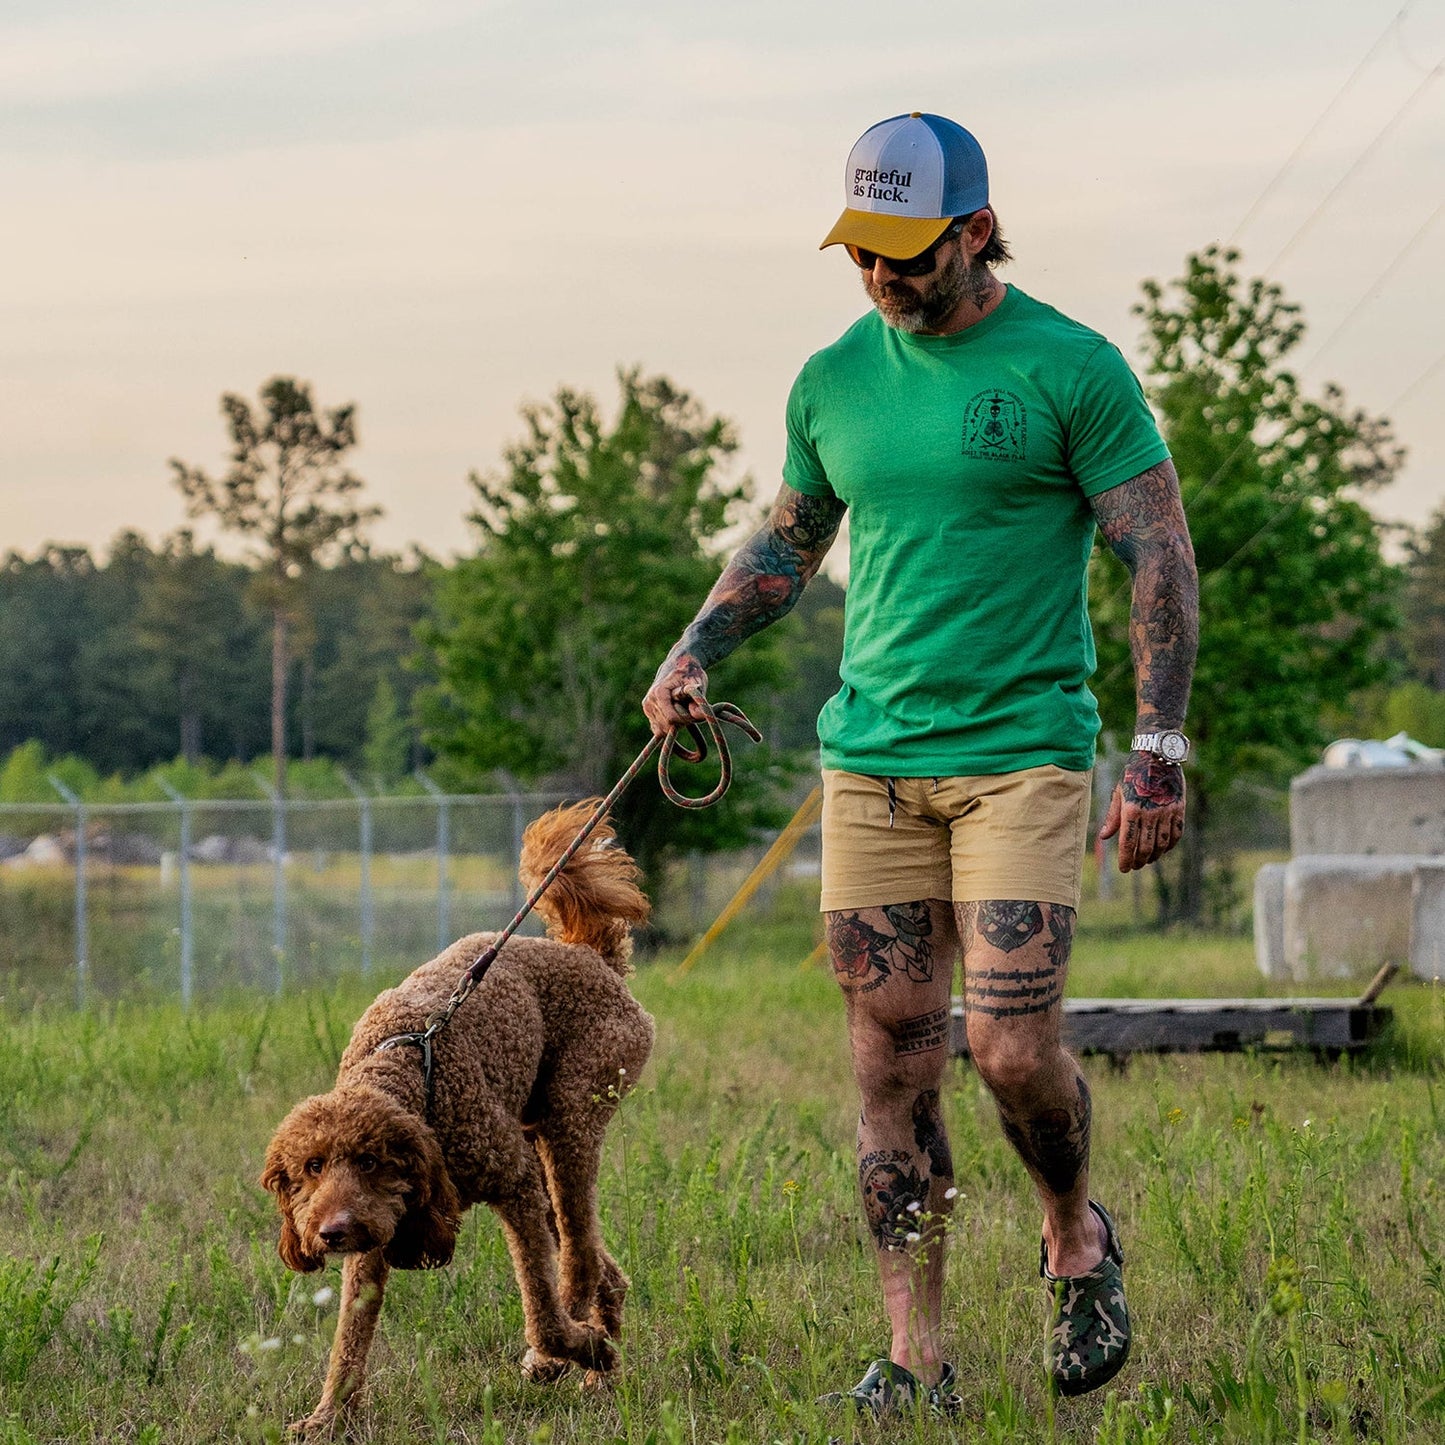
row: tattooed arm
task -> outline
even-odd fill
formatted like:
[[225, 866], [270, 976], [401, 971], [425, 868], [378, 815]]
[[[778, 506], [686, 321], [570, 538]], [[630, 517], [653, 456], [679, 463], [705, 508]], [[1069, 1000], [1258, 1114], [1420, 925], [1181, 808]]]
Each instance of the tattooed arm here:
[[[1130, 642], [1136, 678], [1137, 732], [1182, 729], [1198, 643], [1198, 585], [1192, 546], [1182, 508], [1177, 475], [1171, 461], [1166, 460], [1131, 480], [1095, 496], [1091, 501], [1100, 530], [1133, 577]], [[1150, 864], [1171, 849], [1182, 834], [1185, 808], [1184, 770], [1150, 753], [1130, 753], [1100, 836], [1107, 838], [1120, 833], [1119, 866], [1122, 872]]]
[[815, 498], [783, 484], [766, 522], [737, 552], [710, 593], [702, 609], [664, 661], [642, 705], [655, 733], [661, 733], [702, 715], [686, 696], [689, 690], [705, 690], [707, 668], [727, 656], [749, 636], [786, 615], [821, 564], [838, 531], [846, 506], [835, 498]]

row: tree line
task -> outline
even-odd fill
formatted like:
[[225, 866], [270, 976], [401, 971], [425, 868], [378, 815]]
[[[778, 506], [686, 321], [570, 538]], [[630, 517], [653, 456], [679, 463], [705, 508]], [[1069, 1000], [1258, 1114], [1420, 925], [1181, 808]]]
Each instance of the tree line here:
[[[647, 737], [637, 704], [659, 660], [693, 614], [762, 498], [733, 468], [735, 429], [667, 378], [624, 369], [613, 407], [568, 387], [522, 412], [522, 434], [493, 469], [473, 474], [475, 552], [456, 561], [373, 552], [366, 534], [377, 513], [346, 461], [358, 438], [355, 405], [318, 409], [307, 383], [283, 375], [264, 384], [256, 404], [230, 393], [221, 400], [230, 458], [220, 474], [177, 458], [171, 476], [192, 519], [207, 519], [234, 538], [243, 556], [228, 561], [183, 528], [156, 545], [124, 532], [100, 561], [84, 549], [53, 546], [0, 563], [0, 755], [25, 742], [85, 758], [101, 772], [136, 772], [167, 758], [270, 760], [275, 788], [287, 789], [286, 759], [331, 759], [379, 782], [395, 782], [423, 760], [450, 778], [595, 791], [608, 787]], [[1406, 731], [1445, 746], [1445, 510], [1393, 548], [1366, 500], [1390, 482], [1405, 456], [1386, 420], [1351, 407], [1336, 387], [1310, 396], [1289, 366], [1306, 323], [1276, 285], [1240, 274], [1237, 252], [1211, 248], [1190, 257], [1180, 278], [1143, 284], [1146, 386], [1177, 464], [1201, 572], [1202, 642], [1189, 728], [1196, 741], [1186, 848], [1160, 875], [1167, 916], [1200, 917], [1215, 820], [1241, 785], [1281, 784], [1332, 736]], [[781, 816], [779, 798], [814, 746], [813, 718], [837, 683], [844, 593], [820, 576], [789, 619], [757, 637], [718, 670], [713, 690], [757, 714], [770, 742], [744, 769], [731, 808], [678, 816], [644, 788], [630, 793], [619, 822], [644, 862], [673, 847], [722, 846]], [[1102, 548], [1092, 561], [1091, 602], [1101, 663], [1094, 684], [1109, 729], [1126, 735], [1134, 716], [1127, 576]]]

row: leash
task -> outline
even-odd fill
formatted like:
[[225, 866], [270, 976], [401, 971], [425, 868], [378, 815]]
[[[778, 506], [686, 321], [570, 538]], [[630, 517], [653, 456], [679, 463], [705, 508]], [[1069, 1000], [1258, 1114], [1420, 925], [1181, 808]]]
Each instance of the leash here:
[[[427, 1019], [423, 1029], [391, 1036], [379, 1043], [372, 1052], [379, 1053], [403, 1046], [418, 1047], [422, 1056], [427, 1118], [431, 1117], [434, 1093], [434, 1041], [480, 982], [505, 945], [594, 830], [660, 747], [657, 768], [659, 785], [665, 797], [678, 807], [695, 810], [712, 806], [724, 796], [732, 782], [732, 758], [721, 724], [736, 726], [755, 742], [762, 742], [762, 735], [737, 705], [725, 701], [712, 705], [699, 690], [688, 694], [699, 707], [718, 756], [720, 775], [714, 789], [700, 797], [688, 797], [677, 790], [670, 779], [670, 766], [675, 756], [694, 764], [703, 762], [708, 754], [707, 739], [694, 721], [661, 735], [653, 734], [630, 766], [492, 944], [467, 966], [446, 1004]], [[689, 732], [696, 746], [690, 748], [678, 739], [682, 730]]]

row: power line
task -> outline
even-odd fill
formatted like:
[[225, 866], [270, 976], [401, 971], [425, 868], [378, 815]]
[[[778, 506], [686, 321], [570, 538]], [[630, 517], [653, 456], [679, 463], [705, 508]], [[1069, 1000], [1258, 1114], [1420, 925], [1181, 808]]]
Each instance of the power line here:
[[1435, 375], [1445, 364], [1445, 353], [1443, 353], [1420, 374], [1388, 405], [1387, 410], [1395, 410], [1411, 395]]
[[1359, 312], [1376, 297], [1406, 258], [1420, 242], [1445, 210], [1445, 200], [1442, 200], [1426, 220], [1400, 250], [1374, 283], [1360, 298], [1315, 352], [1309, 364], [1315, 365]]
[[1409, 112], [1415, 103], [1445, 70], [1445, 63], [1437, 63], [1392, 115], [1341, 178], [1314, 208], [1265, 269], [1267, 273], [1273, 273], [1283, 259], [1291, 252], [1345, 185], [1360, 171]]
[[1232, 245], [1293, 166], [1307, 146], [1389, 38], [1392, 32], [1397, 30], [1411, 6], [1407, 2], [1381, 32], [1365, 55], [1357, 64], [1344, 83], [1324, 108], [1288, 157], [1257, 197], [1235, 228], [1226, 244]]
[[[1228, 570], [1264, 536], [1302, 504], [1312, 499], [1313, 494], [1303, 493], [1280, 505], [1253, 534], [1222, 562], [1201, 573], [1201, 578], [1218, 575]], [[1445, 353], [1442, 353], [1407, 385], [1388, 406], [1386, 410], [1394, 410], [1410, 395], [1445, 367]], [[1132, 660], [1118, 664], [1096, 684], [1101, 689], [1107, 687], [1132, 664]], [[1217, 480], [1233, 458], [1233, 454], [1210, 481]], [[1122, 585], [1107, 596], [1111, 601], [1123, 591]]]

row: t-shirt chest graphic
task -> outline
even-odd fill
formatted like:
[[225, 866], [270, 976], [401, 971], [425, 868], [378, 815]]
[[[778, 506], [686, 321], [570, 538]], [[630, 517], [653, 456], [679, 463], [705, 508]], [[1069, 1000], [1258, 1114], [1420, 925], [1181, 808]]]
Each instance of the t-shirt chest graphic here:
[[962, 431], [962, 455], [973, 459], [1003, 461], [1021, 461], [1027, 457], [1028, 429], [1028, 409], [1016, 392], [1000, 387], [990, 387], [974, 395], [965, 406]]

